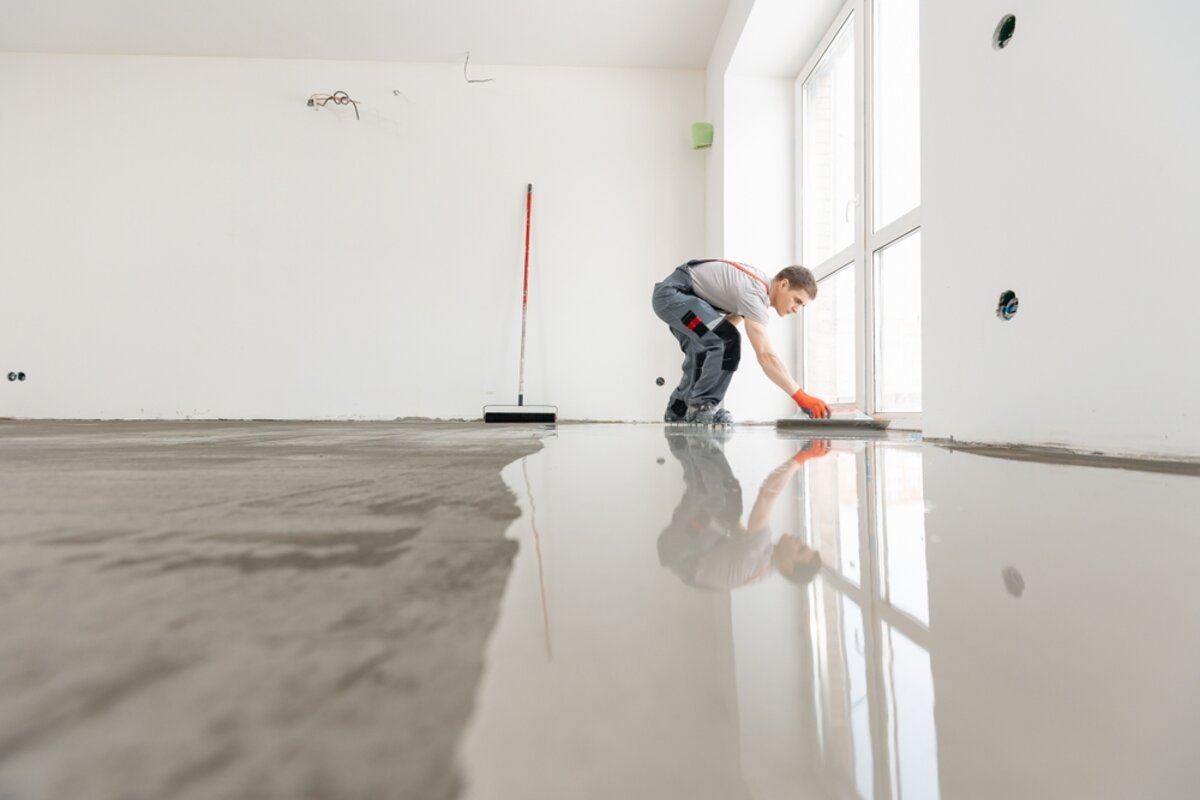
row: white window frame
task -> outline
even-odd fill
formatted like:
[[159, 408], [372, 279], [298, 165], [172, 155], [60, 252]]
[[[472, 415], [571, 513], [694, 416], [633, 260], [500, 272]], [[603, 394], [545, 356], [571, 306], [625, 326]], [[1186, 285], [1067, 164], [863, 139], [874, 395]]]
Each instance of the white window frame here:
[[[852, 263], [856, 267], [855, 304], [856, 407], [868, 414], [877, 414], [879, 404], [876, 366], [878, 362], [877, 256], [880, 251], [921, 228], [921, 204], [876, 232], [874, 216], [874, 55], [872, 46], [875, 36], [875, 0], [848, 0], [838, 13], [796, 80], [794, 90], [796, 122], [795, 184], [797, 188], [795, 208], [796, 252], [797, 263], [803, 263], [803, 194], [804, 84], [812, 75], [847, 21], [854, 18], [855, 94], [858, 111], [855, 122], [855, 199], [854, 242], [816, 265], [806, 264], [819, 282]], [[895, 427], [920, 430], [921, 412], [886, 412]], [[797, 375], [805, 376], [803, 325], [796, 325]]]

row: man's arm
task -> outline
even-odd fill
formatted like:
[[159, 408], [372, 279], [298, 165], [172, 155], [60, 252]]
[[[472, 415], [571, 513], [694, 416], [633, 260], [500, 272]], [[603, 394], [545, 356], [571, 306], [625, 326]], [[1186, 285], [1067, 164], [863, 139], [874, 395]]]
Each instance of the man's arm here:
[[791, 476], [800, 466], [800, 462], [790, 456], [789, 459], [770, 473], [760, 488], [754, 504], [751, 510], [746, 527], [747, 533], [756, 533], [768, 526], [771, 514], [776, 501], [788, 482]]
[[782, 389], [813, 417], [822, 418], [829, 416], [828, 406], [822, 401], [806, 394], [791, 376], [783, 362], [774, 351], [764, 325], [751, 319], [745, 319], [746, 333], [755, 352], [759, 364], [768, 378]]
[[746, 529], [748, 533], [755, 533], [768, 526], [775, 502], [789, 481], [792, 474], [806, 461], [824, 456], [830, 452], [829, 440], [814, 440], [770, 473], [761, 486], [750, 514]]

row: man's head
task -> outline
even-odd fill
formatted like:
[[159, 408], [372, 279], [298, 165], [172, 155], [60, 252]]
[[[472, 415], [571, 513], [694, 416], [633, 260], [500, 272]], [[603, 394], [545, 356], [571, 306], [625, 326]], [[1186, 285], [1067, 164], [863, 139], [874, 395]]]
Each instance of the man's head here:
[[811, 270], [798, 265], [794, 265], [785, 268], [778, 273], [771, 282], [769, 297], [771, 305], [781, 317], [792, 314], [813, 300], [817, 294], [817, 285]]
[[819, 572], [823, 562], [819, 554], [798, 538], [789, 534], [783, 534], [775, 545], [772, 554], [772, 562], [775, 570], [789, 580], [799, 585], [807, 585]]

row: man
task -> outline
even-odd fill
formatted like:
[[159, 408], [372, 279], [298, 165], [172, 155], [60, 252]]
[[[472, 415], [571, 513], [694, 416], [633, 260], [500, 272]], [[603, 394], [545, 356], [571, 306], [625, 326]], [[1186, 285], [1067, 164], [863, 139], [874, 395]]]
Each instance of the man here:
[[666, 435], [672, 454], [678, 458], [683, 469], [684, 493], [670, 523], [660, 534], [657, 545], [661, 565], [673, 571], [684, 583], [697, 588], [728, 591], [753, 584], [776, 572], [799, 586], [808, 583], [819, 573], [822, 563], [819, 553], [798, 537], [785, 532], [776, 541], [770, 527], [773, 508], [792, 477], [806, 461], [827, 455], [831, 450], [828, 440], [813, 440], [769, 474], [762, 484], [745, 526], [741, 521], [743, 509], [741, 485], [734, 476], [720, 446], [720, 439], [709, 435], [700, 436], [669, 429]]
[[764, 273], [748, 265], [718, 258], [688, 261], [655, 286], [651, 302], [656, 315], [669, 325], [684, 354], [681, 382], [673, 392], [663, 419], [667, 422], [732, 425], [732, 415], [722, 407], [723, 399], [740, 360], [740, 333], [736, 326], [745, 318], [747, 335], [766, 376], [784, 391], [812, 418], [826, 418], [830, 414], [825, 402], [804, 392], [771, 346], [766, 331], [769, 307], [781, 316], [792, 314], [816, 298], [817, 286], [811, 271], [801, 266], [785, 267], [769, 282]]

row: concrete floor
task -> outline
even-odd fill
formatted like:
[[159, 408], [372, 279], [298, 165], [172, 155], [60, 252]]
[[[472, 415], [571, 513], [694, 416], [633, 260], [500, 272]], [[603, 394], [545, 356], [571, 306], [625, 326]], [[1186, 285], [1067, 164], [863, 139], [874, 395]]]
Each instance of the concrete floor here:
[[[833, 439], [827, 444], [767, 428], [740, 428], [728, 435], [652, 425], [564, 425], [555, 430], [460, 424], [0, 423], [0, 798], [469, 798], [473, 800], [728, 798], [1167, 798], [1192, 796], [1200, 771], [1191, 752], [1200, 737], [1200, 602], [1190, 589], [1200, 557], [1197, 477], [989, 458], [898, 439]], [[801, 541], [819, 552], [821, 564], [811, 581], [783, 576]]]
[[471, 707], [485, 640], [493, 625], [517, 545], [503, 535], [519, 511], [498, 473], [504, 465], [539, 448], [536, 433], [439, 424], [108, 423], [2, 422], [0, 431], [0, 800], [180, 798], [444, 798], [457, 795], [452, 748]]

